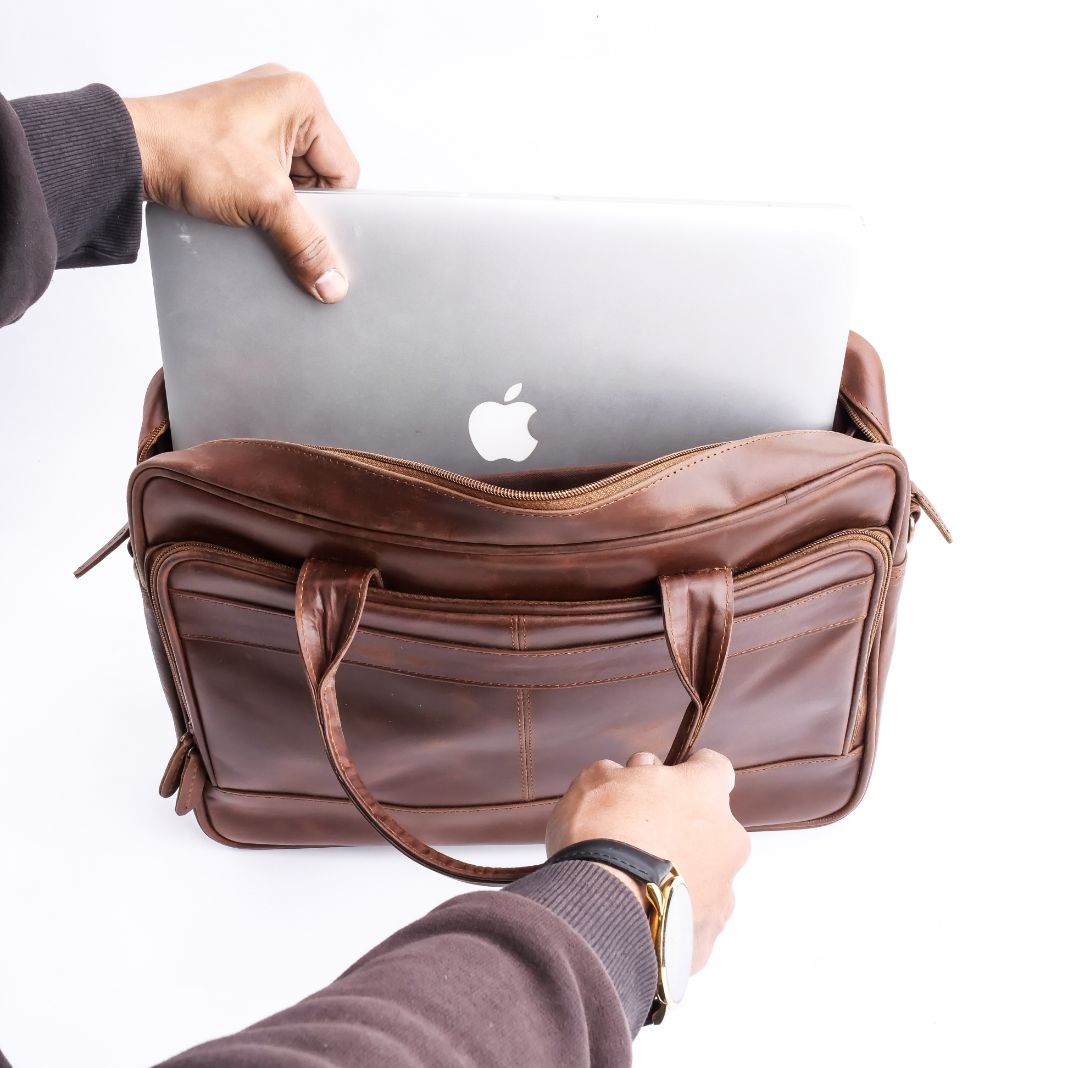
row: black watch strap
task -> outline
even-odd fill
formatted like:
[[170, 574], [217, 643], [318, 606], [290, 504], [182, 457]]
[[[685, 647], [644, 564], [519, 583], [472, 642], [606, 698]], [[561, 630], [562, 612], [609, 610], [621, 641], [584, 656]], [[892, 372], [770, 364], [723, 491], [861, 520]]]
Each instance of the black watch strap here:
[[661, 885], [672, 869], [672, 863], [626, 843], [610, 839], [592, 839], [579, 842], [564, 848], [550, 856], [545, 863], [549, 864], [571, 860], [597, 861], [624, 871], [643, 883]]

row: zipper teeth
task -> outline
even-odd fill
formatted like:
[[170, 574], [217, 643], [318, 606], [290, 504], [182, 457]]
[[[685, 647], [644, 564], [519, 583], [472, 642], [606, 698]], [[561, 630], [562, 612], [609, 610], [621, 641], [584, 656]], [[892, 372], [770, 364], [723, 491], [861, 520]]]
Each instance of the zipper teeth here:
[[[952, 537], [945, 523], [930, 500], [912, 482], [910, 492], [910, 496], [919, 506], [922, 512], [927, 515], [941, 535], [948, 543], [952, 543]], [[857, 409], [856, 405], [843, 395], [842, 400], [852, 420], [857, 428], [866, 439], [874, 443], [883, 444], [889, 444], [885, 437], [874, 428], [871, 423], [862, 416]]]
[[169, 427], [169, 420], [165, 420], [157, 425], [138, 453], [137, 462], [142, 463], [152, 448], [159, 440]]
[[762, 565], [739, 572], [734, 577], [739, 578], [747, 578], [775, 568], [790, 560], [810, 553], [841, 540], [866, 540], [877, 544], [888, 563], [891, 563], [889, 543], [891, 537], [881, 531], [856, 528], [851, 528], [818, 540], [808, 545], [776, 558]]
[[625, 480], [631, 479], [663, 466], [667, 466], [684, 457], [726, 444], [717, 442], [683, 449], [623, 470], [580, 486], [568, 489], [538, 491], [517, 489], [498, 485], [427, 464], [368, 452], [313, 445], [303, 446], [315, 451], [351, 459], [357, 459], [377, 467], [394, 470], [398, 468], [419, 473], [449, 484], [458, 485], [488, 496], [520, 501], [552, 501], [578, 499]]
[[[686, 448], [623, 470], [606, 477], [569, 489], [540, 491], [522, 490], [498, 485], [421, 462], [392, 457], [370, 452], [326, 446], [306, 445], [309, 449], [331, 455], [358, 460], [383, 468], [408, 470], [487, 495], [511, 500], [534, 501], [553, 501], [580, 498], [625, 480], [631, 479], [663, 466], [667, 466], [687, 456], [721, 446], [727, 442], [715, 442]], [[865, 438], [872, 443], [886, 444], [884, 438], [859, 412], [854, 404], [843, 396], [843, 400], [855, 424]]]
[[852, 420], [857, 428], [868, 441], [879, 444], [886, 444], [884, 436], [877, 431], [869, 421], [862, 416], [855, 404], [842, 394], [841, 398]]

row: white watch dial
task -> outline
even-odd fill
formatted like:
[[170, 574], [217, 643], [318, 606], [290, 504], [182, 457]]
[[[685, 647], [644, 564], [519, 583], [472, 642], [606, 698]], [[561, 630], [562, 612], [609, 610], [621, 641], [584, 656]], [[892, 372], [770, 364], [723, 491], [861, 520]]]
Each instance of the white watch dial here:
[[684, 881], [680, 877], [673, 882], [664, 923], [663, 952], [664, 981], [669, 1000], [675, 1004], [681, 1001], [689, 981], [693, 963], [694, 917], [691, 898]]

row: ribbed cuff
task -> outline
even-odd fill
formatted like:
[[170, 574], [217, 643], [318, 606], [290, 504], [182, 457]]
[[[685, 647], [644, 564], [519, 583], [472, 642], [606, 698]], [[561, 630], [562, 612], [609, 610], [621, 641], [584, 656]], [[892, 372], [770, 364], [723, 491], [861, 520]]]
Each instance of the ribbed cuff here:
[[140, 154], [132, 122], [122, 99], [106, 85], [93, 84], [76, 91], [23, 98], [11, 102], [25, 132], [56, 237], [60, 268], [131, 262], [137, 257], [141, 232], [143, 184]]
[[657, 968], [648, 919], [635, 897], [619, 879], [596, 864], [588, 861], [563, 861], [542, 868], [506, 887], [505, 891], [519, 894], [545, 906], [573, 927], [593, 949], [601, 960], [621, 1000], [633, 1038], [645, 1023], [656, 990]]

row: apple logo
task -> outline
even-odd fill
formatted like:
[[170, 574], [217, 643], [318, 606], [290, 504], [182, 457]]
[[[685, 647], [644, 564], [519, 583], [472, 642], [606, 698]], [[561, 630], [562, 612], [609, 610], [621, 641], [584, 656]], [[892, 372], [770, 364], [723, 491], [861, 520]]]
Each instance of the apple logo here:
[[504, 458], [515, 461], [525, 460], [539, 443], [529, 432], [527, 423], [537, 409], [527, 402], [513, 403], [521, 391], [522, 383], [516, 383], [508, 389], [504, 396], [504, 403], [486, 401], [479, 404], [470, 412], [468, 429], [473, 445], [483, 459], [490, 461]]

